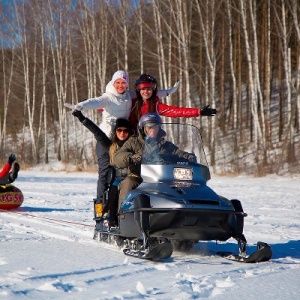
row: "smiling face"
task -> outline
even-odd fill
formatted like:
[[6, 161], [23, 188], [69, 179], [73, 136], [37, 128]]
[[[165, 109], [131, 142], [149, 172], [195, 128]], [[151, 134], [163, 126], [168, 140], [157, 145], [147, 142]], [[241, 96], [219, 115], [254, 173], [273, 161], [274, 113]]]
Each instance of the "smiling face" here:
[[151, 138], [155, 138], [156, 137], [160, 127], [159, 125], [149, 126], [146, 125], [145, 127], [145, 131], [147, 135]]
[[119, 94], [123, 94], [126, 90], [127, 88], [127, 84], [125, 80], [121, 79], [117, 79], [113, 84], [114, 87]]
[[143, 100], [148, 100], [152, 97], [153, 93], [153, 89], [151, 88], [146, 87], [144, 88], [143, 88], [139, 90], [140, 92], [140, 94]]
[[124, 141], [128, 139], [129, 135], [129, 130], [125, 127], [118, 127], [116, 130], [116, 134], [117, 138], [121, 141]]

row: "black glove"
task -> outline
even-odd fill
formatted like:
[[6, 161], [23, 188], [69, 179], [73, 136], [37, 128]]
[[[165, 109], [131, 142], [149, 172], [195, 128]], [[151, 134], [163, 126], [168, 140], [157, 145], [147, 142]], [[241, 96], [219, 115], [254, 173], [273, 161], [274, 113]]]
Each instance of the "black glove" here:
[[12, 164], [16, 159], [16, 156], [13, 154], [11, 154], [8, 158], [8, 162], [11, 166]]
[[86, 119], [84, 115], [83, 115], [81, 111], [77, 110], [74, 110], [72, 113], [72, 115], [78, 118], [78, 119], [81, 123]]
[[196, 163], [197, 163], [197, 158], [195, 154], [190, 154], [188, 157], [189, 162]]
[[135, 154], [131, 156], [131, 158], [132, 162], [136, 165], [140, 163], [141, 161], [141, 155], [137, 154]]
[[217, 112], [217, 110], [209, 107], [211, 106], [209, 105], [205, 106], [201, 109], [201, 115], [204, 116], [214, 116]]

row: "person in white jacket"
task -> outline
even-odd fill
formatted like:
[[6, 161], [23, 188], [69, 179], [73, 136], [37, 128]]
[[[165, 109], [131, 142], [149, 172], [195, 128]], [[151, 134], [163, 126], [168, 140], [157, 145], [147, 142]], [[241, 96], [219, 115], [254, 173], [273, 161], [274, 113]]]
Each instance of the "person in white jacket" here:
[[[136, 97], [136, 90], [128, 90], [129, 84], [129, 78], [127, 73], [123, 70], [119, 70], [114, 73], [110, 82], [106, 86], [105, 92], [101, 96], [85, 100], [75, 105], [75, 110], [83, 111], [99, 109], [103, 108], [104, 110], [100, 127], [109, 138], [111, 135], [111, 129], [114, 128], [117, 118], [124, 118], [129, 119], [132, 107], [132, 99]], [[105, 186], [108, 166], [107, 165], [107, 160], [105, 157], [106, 150], [97, 141], [96, 148], [99, 169], [98, 170], [97, 195], [97, 199], [101, 199], [105, 189]], [[166, 97], [174, 92], [178, 89], [179, 83], [177, 82], [173, 87], [167, 90], [161, 90], [157, 91], [157, 95], [161, 98]]]
[[[84, 111], [98, 109], [103, 108], [104, 110], [102, 117], [102, 121], [100, 127], [109, 137], [111, 133], [111, 128], [114, 128], [116, 119], [120, 118], [124, 118], [128, 119], [131, 112], [132, 106], [132, 99], [136, 97], [136, 90], [128, 90], [129, 82], [129, 78], [127, 72], [120, 70], [115, 72], [113, 76], [111, 81], [106, 85], [105, 93], [98, 97], [90, 98], [79, 103], [75, 106], [75, 110]], [[162, 98], [167, 96], [173, 93], [178, 89], [179, 83], [177, 82], [173, 87], [167, 90], [158, 90], [157, 93], [158, 97]]]

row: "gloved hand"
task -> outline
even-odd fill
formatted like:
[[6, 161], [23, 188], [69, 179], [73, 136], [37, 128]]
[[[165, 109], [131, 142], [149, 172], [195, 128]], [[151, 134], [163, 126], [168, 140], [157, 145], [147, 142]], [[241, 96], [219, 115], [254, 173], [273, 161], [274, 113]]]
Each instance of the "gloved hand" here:
[[10, 156], [8, 158], [8, 162], [11, 166], [12, 164], [16, 159], [16, 158], [15, 154], [10, 154]]
[[81, 123], [86, 119], [84, 115], [83, 115], [81, 111], [75, 109], [72, 113], [72, 115], [78, 118]]
[[140, 163], [141, 161], [141, 155], [137, 154], [135, 154], [131, 156], [131, 161], [136, 165]]
[[208, 106], [203, 106], [205, 107], [201, 108], [201, 115], [204, 116], [214, 116], [217, 112], [217, 110], [212, 108], [210, 108], [210, 105], [206, 105]]
[[197, 158], [195, 154], [191, 154], [188, 156], [188, 160], [193, 163], [197, 163]]
[[169, 95], [175, 92], [178, 88], [180, 84], [179, 81], [175, 83], [173, 87], [167, 90], [167, 95]]

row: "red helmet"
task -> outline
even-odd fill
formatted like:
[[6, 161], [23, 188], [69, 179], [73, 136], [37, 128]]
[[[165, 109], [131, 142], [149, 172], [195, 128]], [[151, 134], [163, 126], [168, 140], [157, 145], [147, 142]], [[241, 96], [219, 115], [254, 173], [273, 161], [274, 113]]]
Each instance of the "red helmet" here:
[[136, 90], [140, 90], [143, 88], [151, 88], [154, 90], [156, 90], [157, 86], [157, 80], [152, 76], [148, 74], [141, 74], [135, 81], [135, 86]]

